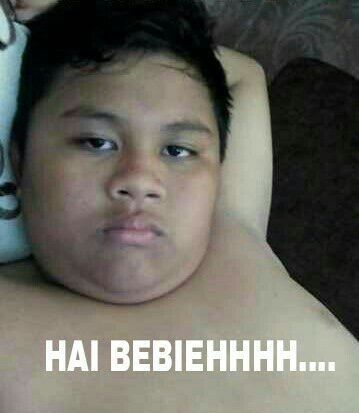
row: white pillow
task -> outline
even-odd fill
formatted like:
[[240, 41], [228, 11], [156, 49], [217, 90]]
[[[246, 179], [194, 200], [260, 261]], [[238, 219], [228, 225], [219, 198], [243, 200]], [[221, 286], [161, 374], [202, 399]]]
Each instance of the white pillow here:
[[[19, 204], [15, 196], [11, 195], [13, 186], [15, 179], [10, 167], [10, 160], [8, 155], [11, 126], [16, 107], [22, 54], [25, 46], [28, 32], [26, 28], [18, 23], [14, 23], [16, 35], [16, 41], [5, 49], [0, 49], [0, 263], [4, 263], [24, 258], [30, 255], [30, 248], [25, 236], [21, 215], [19, 212]], [[0, 6], [0, 36], [6, 35], [8, 22]]]

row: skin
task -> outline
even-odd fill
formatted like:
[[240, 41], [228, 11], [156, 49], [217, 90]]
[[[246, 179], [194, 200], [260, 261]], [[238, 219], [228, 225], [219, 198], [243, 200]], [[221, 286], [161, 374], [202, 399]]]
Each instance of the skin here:
[[23, 22], [27, 22], [40, 13], [44, 11], [49, 7], [57, 2], [57, 0], [10, 0], [10, 2], [14, 8], [16, 13], [17, 20]]
[[[359, 402], [357, 393], [359, 356], [357, 343], [322, 305], [292, 281], [265, 241], [270, 186], [263, 184], [271, 165], [269, 160], [270, 148], [264, 81], [261, 71], [253, 62], [242, 56], [229, 53], [222, 56], [228, 76], [233, 81], [235, 101], [228, 158], [222, 173], [227, 183], [219, 199], [206, 256], [191, 278], [173, 293], [137, 306], [103, 304], [46, 281], [31, 260], [2, 267], [0, 281], [0, 353], [6, 355], [1, 364], [0, 387], [0, 409], [9, 413], [46, 412], [114, 412], [120, 407], [123, 412], [143, 411], [150, 412], [232, 412], [251, 413], [256, 410], [264, 413], [285, 412], [356, 413]], [[297, 339], [300, 347], [300, 360], [337, 361], [337, 372], [333, 374], [324, 373], [278, 374], [267, 373], [251, 374], [213, 373], [208, 374], [174, 373], [117, 374], [108, 372], [109, 345], [110, 339], [140, 339], [166, 339]], [[46, 339], [83, 340], [87, 349], [90, 339], [99, 339], [100, 372], [95, 373], [46, 373], [44, 367], [44, 343]], [[184, 405], [183, 394], [190, 401]]]
[[[2, 411], [9, 413], [60, 413], [65, 410], [76, 413], [115, 412], [120, 408], [122, 412], [144, 411], [154, 413], [158, 411], [196, 413], [214, 412], [269, 413], [287, 412], [358, 413], [359, 356], [358, 345], [333, 316], [317, 301], [289, 278], [288, 274], [268, 246], [250, 233], [235, 219], [227, 219], [221, 213], [215, 217], [213, 233], [206, 258], [194, 275], [177, 290], [162, 297], [136, 306], [106, 304], [75, 294], [61, 286], [46, 282], [31, 261], [17, 263], [3, 268], [0, 280], [0, 352], [7, 355], [1, 360], [0, 390], [0, 406]], [[213, 373], [139, 372], [110, 372], [110, 340], [131, 340], [143, 339], [154, 340], [198, 339], [205, 340], [236, 339], [286, 340], [293, 339], [298, 341], [298, 359], [308, 361], [336, 361], [336, 373], [267, 373], [219, 372], [217, 363]], [[90, 340], [99, 340], [99, 372], [45, 372], [45, 340], [66, 340], [69, 352], [74, 340], [83, 340], [87, 357], [90, 361]], [[183, 395], [189, 400], [184, 406]]]
[[225, 70], [228, 83], [230, 87], [233, 100], [233, 107], [225, 161], [222, 166], [220, 192], [217, 208], [221, 213], [239, 220], [243, 226], [260, 240], [266, 240], [271, 203], [272, 185], [272, 140], [266, 80], [263, 69], [257, 62], [245, 55], [224, 47], [219, 47], [218, 57]]
[[[28, 145], [22, 167], [21, 189], [23, 210], [27, 231], [35, 256], [43, 269], [54, 280], [79, 293], [112, 303], [136, 303], [155, 298], [167, 293], [185, 281], [201, 263], [208, 245], [219, 179], [219, 141], [216, 121], [206, 87], [193, 77], [183, 71], [184, 63], [161, 54], [138, 59], [134, 55], [90, 73], [67, 69], [60, 75], [48, 94], [35, 108], [29, 130]], [[139, 220], [140, 224], [157, 226], [150, 243], [137, 243], [123, 238], [122, 221], [127, 222], [128, 217]]]
[[[272, 149], [269, 111], [265, 76], [263, 70], [257, 62], [247, 56], [224, 47], [219, 47], [218, 57], [226, 71], [228, 84], [230, 85], [234, 103], [232, 114], [231, 128], [228, 141], [226, 161], [221, 170], [221, 190], [217, 207], [225, 213], [239, 219], [243, 225], [260, 239], [266, 239], [268, 221], [269, 217], [272, 187]], [[24, 23], [54, 4], [58, 0], [10, 0], [15, 8], [17, 19]], [[232, 185], [234, 180], [237, 185]]]

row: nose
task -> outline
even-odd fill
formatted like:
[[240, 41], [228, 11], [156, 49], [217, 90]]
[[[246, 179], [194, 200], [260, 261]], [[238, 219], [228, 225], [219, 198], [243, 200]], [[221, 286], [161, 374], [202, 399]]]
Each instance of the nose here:
[[131, 155], [118, 161], [108, 185], [108, 193], [112, 200], [122, 200], [130, 202], [134, 202], [141, 205], [146, 202], [158, 202], [164, 200], [166, 193], [165, 189], [159, 161], [152, 159], [147, 155]]

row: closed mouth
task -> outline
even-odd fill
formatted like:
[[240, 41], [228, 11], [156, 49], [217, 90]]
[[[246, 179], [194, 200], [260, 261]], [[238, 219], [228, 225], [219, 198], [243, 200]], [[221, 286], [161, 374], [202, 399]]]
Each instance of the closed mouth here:
[[140, 214], [114, 220], [111, 224], [104, 228], [104, 232], [106, 239], [121, 245], [129, 245], [146, 246], [152, 244], [155, 240], [164, 235], [163, 231], [158, 224]]

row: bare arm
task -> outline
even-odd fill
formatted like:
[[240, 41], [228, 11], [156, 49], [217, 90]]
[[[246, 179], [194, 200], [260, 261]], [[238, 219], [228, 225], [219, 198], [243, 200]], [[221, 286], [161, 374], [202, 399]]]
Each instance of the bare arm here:
[[266, 235], [270, 208], [272, 185], [272, 149], [270, 119], [266, 84], [264, 72], [257, 62], [244, 55], [220, 46], [218, 56], [225, 70], [233, 98], [233, 105], [231, 126], [225, 162], [223, 166], [222, 181], [222, 191], [218, 207], [219, 212], [234, 216], [260, 239], [265, 239]]

